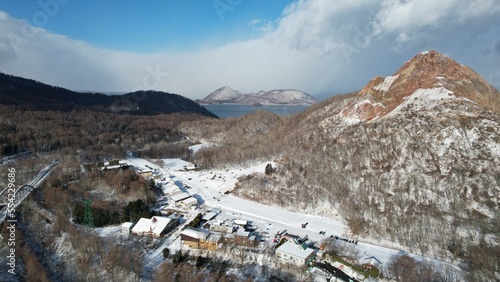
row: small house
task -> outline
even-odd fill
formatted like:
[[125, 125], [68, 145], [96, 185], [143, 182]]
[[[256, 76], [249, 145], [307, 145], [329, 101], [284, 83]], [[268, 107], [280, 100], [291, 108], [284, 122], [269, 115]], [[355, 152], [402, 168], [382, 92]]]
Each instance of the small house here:
[[369, 270], [375, 268], [379, 270], [382, 264], [375, 256], [370, 256], [365, 258], [364, 258], [361, 263], [361, 264], [365, 270], [366, 269]]
[[138, 170], [137, 173], [141, 176], [146, 179], [149, 179], [152, 175], [152, 170], [149, 170], [145, 169], [147, 170]]
[[250, 232], [239, 229], [235, 234], [234, 232], [234, 244], [236, 245], [248, 247], [256, 247], [258, 244], [258, 240], [257, 242], [256, 236], [251, 236]]
[[162, 192], [166, 195], [170, 197], [174, 196], [175, 195], [181, 194], [182, 192], [176, 185], [172, 184], [168, 185], [163, 185], [162, 188]]
[[225, 221], [214, 221], [210, 226], [210, 231], [223, 233], [230, 234], [234, 232], [235, 231], [235, 227], [232, 223]]
[[179, 202], [178, 203], [179, 206], [184, 208], [187, 209], [188, 209], [197, 205], [197, 203], [198, 203], [196, 199], [192, 197], [189, 197]]
[[129, 234], [131, 231], [133, 225], [134, 224], [130, 222], [126, 222], [122, 224], [121, 228], [121, 232], [124, 233]]
[[217, 234], [211, 233], [205, 230], [188, 228], [182, 231], [180, 235], [182, 244], [191, 248], [213, 250], [217, 250], [219, 244], [221, 240], [221, 235]]
[[214, 219], [214, 218], [219, 214], [213, 211], [211, 211], [206, 213], [205, 213], [202, 218], [202, 220], [207, 221]]
[[241, 220], [237, 219], [233, 221], [235, 222], [234, 223], [237, 225], [244, 227], [248, 224], [248, 221], [244, 220]]

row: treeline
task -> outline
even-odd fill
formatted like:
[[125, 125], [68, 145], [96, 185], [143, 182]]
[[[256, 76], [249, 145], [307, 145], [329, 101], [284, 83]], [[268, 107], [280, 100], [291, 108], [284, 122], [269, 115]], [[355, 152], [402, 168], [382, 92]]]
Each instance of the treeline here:
[[[100, 227], [119, 224], [123, 222], [137, 222], [141, 217], [150, 218], [152, 215], [147, 204], [141, 199], [130, 202], [120, 212], [116, 209], [102, 208], [90, 206], [90, 210], [92, 217], [92, 223], [93, 227]], [[77, 224], [86, 224], [85, 219], [85, 215], [86, 207], [84, 202], [76, 202], [73, 208], [73, 222]]]
[[100, 160], [104, 158], [117, 158], [125, 156], [127, 150], [135, 151], [139, 149], [147, 148], [144, 154], [150, 157], [162, 157], [164, 152], [169, 156], [186, 153], [187, 145], [179, 145], [169, 148], [166, 144], [182, 140], [182, 134], [177, 128], [179, 123], [206, 118], [195, 114], [178, 114], [147, 116], [128, 115], [81, 110], [75, 110], [68, 112], [17, 110], [5, 105], [0, 105], [0, 133], [0, 157], [26, 151], [30, 151], [34, 153], [61, 151], [66, 151], [73, 154], [79, 150], [84, 150], [89, 160]]

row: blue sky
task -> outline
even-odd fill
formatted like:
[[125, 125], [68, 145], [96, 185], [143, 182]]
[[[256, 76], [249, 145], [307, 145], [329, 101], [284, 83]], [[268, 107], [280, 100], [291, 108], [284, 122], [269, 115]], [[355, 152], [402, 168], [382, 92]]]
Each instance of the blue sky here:
[[[253, 20], [273, 21], [279, 18], [285, 7], [293, 1], [289, 0], [278, 0], [274, 1], [258, 0], [219, 0], [215, 1], [183, 0], [127, 1], [111, 0], [106, 1], [94, 0], [66, 0], [62, 2], [42, 0], [40, 5], [38, 1], [20, 1], [8, 0], [0, 2], [0, 9], [17, 18], [26, 20], [35, 26], [39, 23], [45, 23], [42, 27], [53, 33], [64, 35], [74, 39], [81, 40], [102, 48], [140, 52], [176, 51], [183, 50], [194, 50], [206, 47], [216, 47], [232, 42], [251, 39], [260, 36], [262, 32], [258, 30], [251, 24]], [[50, 7], [49, 12], [58, 10], [57, 14], [45, 21], [37, 12], [44, 11], [44, 7]], [[55, 8], [53, 3], [57, 3], [59, 8]]]
[[75, 90], [126, 92], [142, 89], [151, 89], [180, 94], [193, 99], [202, 98], [218, 88], [228, 86], [245, 93], [276, 89], [300, 89], [319, 98], [360, 89], [375, 76], [392, 75], [403, 63], [422, 51], [434, 49], [475, 70], [496, 88], [500, 86], [500, 0], [273, 0], [209, 0], [203, 1], [185, 0], [119, 1], [45, 0], [31, 1], [1, 0], [0, 5], [0, 71]]

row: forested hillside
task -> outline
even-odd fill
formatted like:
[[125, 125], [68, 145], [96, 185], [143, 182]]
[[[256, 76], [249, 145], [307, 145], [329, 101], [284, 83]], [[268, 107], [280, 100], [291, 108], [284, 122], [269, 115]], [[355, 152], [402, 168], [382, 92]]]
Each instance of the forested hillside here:
[[85, 110], [80, 111], [76, 110], [69, 112], [43, 111], [23, 111], [0, 105], [0, 110], [3, 114], [0, 118], [0, 130], [2, 134], [0, 142], [0, 155], [4, 156], [20, 152], [30, 151], [34, 153], [52, 152], [64, 150], [68, 153], [73, 154], [82, 149], [89, 161], [93, 161], [116, 158], [125, 156], [126, 151], [135, 151], [139, 149], [147, 149], [141, 151], [144, 157], [156, 157], [173, 155], [180, 156], [186, 156], [187, 150], [186, 144], [171, 144], [172, 142], [182, 140], [182, 134], [177, 128], [177, 124], [181, 122], [206, 118], [202, 116], [191, 114], [179, 114], [148, 116], [126, 115]]
[[182, 122], [215, 117], [215, 115], [193, 101], [179, 95], [153, 91], [142, 91], [113, 96], [95, 93], [80, 93], [30, 80], [0, 73], [0, 147], [0, 157], [22, 152], [43, 153], [65, 150], [72, 154], [80, 150], [88, 161], [94, 161], [125, 156], [126, 151], [136, 151], [140, 149], [144, 157], [179, 156], [187, 157], [188, 152], [186, 144], [170, 144], [183, 138], [176, 126]]
[[44, 84], [33, 80], [0, 73], [0, 104], [8, 105], [12, 108], [23, 110], [54, 111], [59, 111], [68, 112], [74, 110], [90, 110], [103, 112], [122, 113], [141, 115], [149, 115], [179, 113], [191, 113], [213, 117], [216, 117], [213, 113], [191, 100], [182, 96], [158, 91], [138, 91], [120, 95], [106, 95], [98, 93], [81, 93], [58, 87]]

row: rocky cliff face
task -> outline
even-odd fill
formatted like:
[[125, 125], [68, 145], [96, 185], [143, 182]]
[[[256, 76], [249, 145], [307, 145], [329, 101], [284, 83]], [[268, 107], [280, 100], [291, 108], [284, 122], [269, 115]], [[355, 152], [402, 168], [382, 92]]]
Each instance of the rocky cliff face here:
[[500, 97], [499, 92], [490, 85], [486, 81], [470, 68], [460, 64], [436, 51], [429, 51], [418, 54], [413, 58], [405, 63], [393, 76], [383, 77], [374, 77], [359, 93], [357, 99], [351, 102], [342, 113], [345, 117], [367, 121], [375, 120], [384, 116], [392, 111], [402, 104], [413, 99], [410, 97], [421, 96], [424, 92], [428, 94], [425, 98], [433, 99], [462, 100], [469, 100], [484, 108], [500, 113], [498, 101]]

